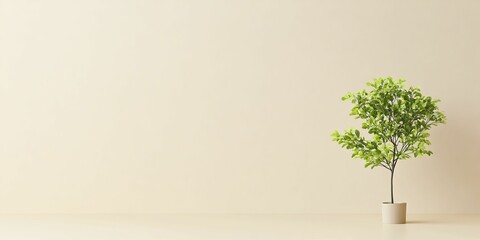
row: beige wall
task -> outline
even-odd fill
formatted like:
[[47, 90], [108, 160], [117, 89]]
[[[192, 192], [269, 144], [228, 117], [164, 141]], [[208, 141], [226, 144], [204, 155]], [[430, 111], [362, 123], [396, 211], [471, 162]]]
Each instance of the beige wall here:
[[329, 135], [335, 129], [345, 129], [360, 124], [348, 117], [350, 105], [339, 100], [344, 93], [362, 89], [366, 81], [379, 76], [405, 77], [410, 84], [422, 87], [425, 93], [443, 100], [441, 107], [447, 114], [448, 124], [432, 130], [434, 156], [402, 162], [398, 167], [396, 198], [408, 202], [411, 213], [480, 213], [480, 161], [478, 154], [480, 139], [480, 1], [205, 1], [36, 1], [0, 0], [0, 213], [155, 213], [173, 212], [212, 213], [380, 213], [379, 203], [388, 199], [388, 173], [382, 169], [363, 169], [363, 161], [349, 159], [350, 154], [331, 141]]

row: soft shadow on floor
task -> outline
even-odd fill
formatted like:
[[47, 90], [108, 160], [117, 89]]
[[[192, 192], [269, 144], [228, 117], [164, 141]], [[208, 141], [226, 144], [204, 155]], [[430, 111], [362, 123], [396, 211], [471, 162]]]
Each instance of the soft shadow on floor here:
[[413, 220], [411, 221], [407, 221], [406, 224], [433, 224], [438, 223], [440, 222], [433, 221], [417, 220]]

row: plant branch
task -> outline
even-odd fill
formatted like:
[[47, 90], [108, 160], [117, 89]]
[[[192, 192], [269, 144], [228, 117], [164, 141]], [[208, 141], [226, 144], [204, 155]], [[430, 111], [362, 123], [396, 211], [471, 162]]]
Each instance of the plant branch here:
[[382, 166], [390, 171], [392, 171], [392, 170], [389, 165], [386, 165], [386, 164], [382, 162], [381, 165]]

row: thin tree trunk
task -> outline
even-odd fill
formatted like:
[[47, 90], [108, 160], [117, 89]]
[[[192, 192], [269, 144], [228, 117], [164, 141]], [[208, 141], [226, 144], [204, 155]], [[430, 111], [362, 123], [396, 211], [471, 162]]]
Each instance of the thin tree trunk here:
[[392, 169], [391, 174], [391, 180], [390, 178], [391, 182], [391, 202], [393, 205], [394, 201], [394, 189], [393, 185], [394, 173], [394, 169]]

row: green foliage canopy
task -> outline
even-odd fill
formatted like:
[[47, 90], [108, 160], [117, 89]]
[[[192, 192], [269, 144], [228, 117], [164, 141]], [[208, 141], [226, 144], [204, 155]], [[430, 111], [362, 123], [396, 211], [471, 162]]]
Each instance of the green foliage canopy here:
[[332, 134], [333, 140], [343, 147], [353, 151], [352, 157], [366, 160], [365, 167], [373, 168], [380, 165], [393, 172], [398, 160], [425, 155], [431, 155], [432, 151], [425, 148], [432, 143], [427, 139], [430, 135], [428, 132], [432, 126], [436, 126], [440, 123], [445, 123], [446, 117], [439, 109], [437, 105], [440, 100], [427, 96], [422, 95], [419, 88], [413, 87], [404, 87], [405, 80], [395, 80], [390, 77], [376, 79], [366, 84], [372, 89], [368, 91], [364, 90], [356, 93], [349, 93], [341, 99], [347, 100], [354, 104], [350, 115], [363, 120], [362, 127], [371, 135], [370, 139], [365, 138], [358, 129], [351, 129], [342, 133], [336, 131]]

